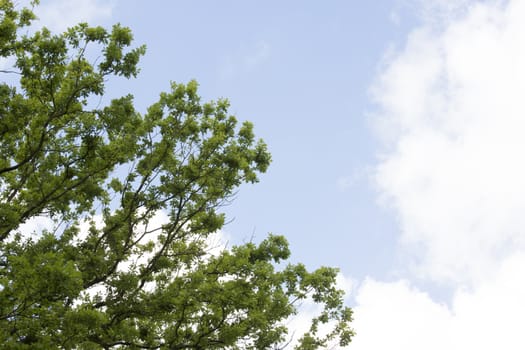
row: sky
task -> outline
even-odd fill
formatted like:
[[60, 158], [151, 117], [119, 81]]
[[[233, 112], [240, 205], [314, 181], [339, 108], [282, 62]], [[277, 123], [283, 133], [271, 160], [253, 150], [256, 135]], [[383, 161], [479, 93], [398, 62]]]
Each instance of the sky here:
[[241, 187], [234, 202], [224, 209], [230, 222], [223, 230], [231, 244], [263, 239], [269, 232], [284, 234], [290, 242], [294, 261], [304, 262], [310, 269], [325, 265], [341, 268], [340, 285], [348, 291], [347, 304], [354, 308], [356, 336], [348, 349], [523, 349], [525, 345], [521, 323], [525, 310], [525, 164], [522, 159], [525, 148], [525, 99], [521, 95], [525, 89], [525, 1], [475, 0], [274, 1], [233, 1], [43, 0], [38, 13], [43, 23], [57, 31], [81, 21], [108, 26], [118, 22], [133, 29], [137, 44], [148, 45], [138, 79], [109, 81], [105, 102], [116, 96], [133, 93], [139, 110], [144, 111], [172, 81], [181, 82], [197, 79], [204, 100], [227, 97], [237, 118], [254, 122], [256, 134], [267, 142], [274, 160], [268, 172], [260, 177], [260, 184]]

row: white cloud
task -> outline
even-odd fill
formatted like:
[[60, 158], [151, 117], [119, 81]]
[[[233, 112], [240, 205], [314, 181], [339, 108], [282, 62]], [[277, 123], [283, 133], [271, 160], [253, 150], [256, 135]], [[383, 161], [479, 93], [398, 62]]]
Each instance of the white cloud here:
[[[440, 26], [448, 24], [452, 20], [464, 15], [469, 10], [470, 6], [477, 2], [472, 0], [401, 0], [401, 3], [416, 11], [417, 15], [428, 25], [436, 25]], [[500, 0], [488, 0], [493, 3]], [[485, 0], [479, 0], [478, 2], [482, 2]]]
[[426, 294], [411, 287], [407, 281], [402, 281], [391, 283], [383, 283], [368, 278], [360, 288], [355, 301], [359, 304], [354, 308], [355, 316], [355, 321], [353, 325], [357, 334], [354, 339], [350, 349], [368, 350], [366, 349], [445, 349], [439, 344], [435, 344], [446, 334], [442, 328], [450, 317], [450, 313], [446, 306], [437, 304]]
[[525, 306], [523, 299], [525, 291], [525, 277], [523, 273], [525, 266], [525, 254], [516, 254], [506, 259], [492, 279], [482, 282], [475, 290], [469, 291], [458, 289], [455, 294], [451, 306], [435, 302], [429, 295], [413, 287], [406, 281], [388, 283], [380, 282], [370, 279], [365, 281], [356, 298], [358, 305], [354, 310], [356, 320], [354, 324], [357, 335], [349, 348], [359, 350], [391, 349], [398, 350], [424, 349], [429, 350], [497, 349], [516, 350], [525, 348], [525, 339], [521, 327]]
[[403, 50], [388, 57], [371, 93], [380, 110], [374, 118], [379, 133], [386, 143], [374, 175], [383, 200], [398, 216], [405, 255], [414, 263], [406, 276], [447, 285], [453, 294], [449, 304], [436, 302], [431, 295], [415, 287], [411, 279], [389, 282], [367, 279], [357, 291], [354, 324], [357, 334], [350, 349], [521, 349], [525, 347], [525, 338], [520, 327], [525, 310], [525, 214], [525, 163], [522, 158], [525, 145], [525, 100], [522, 95], [525, 87], [525, 1], [427, 1], [422, 10], [439, 9], [437, 19], [424, 19], [424, 25], [411, 33]]
[[443, 32], [436, 32], [426, 27], [413, 32], [403, 52], [394, 57], [372, 90], [375, 98], [382, 109], [377, 124], [390, 142], [377, 169], [376, 180], [386, 200], [397, 211], [402, 227], [402, 241], [408, 245], [422, 250], [416, 253], [421, 262], [419, 269], [431, 279], [455, 283], [471, 283], [481, 279], [507, 253], [525, 248], [525, 168], [525, 163], [521, 160], [525, 142], [525, 99], [521, 96], [525, 83], [525, 3], [516, 1], [504, 6], [497, 4], [479, 4], [473, 6], [466, 17], [452, 22]]
[[107, 1], [97, 0], [52, 0], [48, 1], [42, 1], [40, 5], [35, 8], [35, 12], [40, 20], [41, 24], [55, 31], [62, 31], [81, 22], [87, 22], [91, 24], [95, 24], [100, 21], [110, 17], [116, 0]]
[[[22, 224], [18, 227], [17, 232], [20, 233], [23, 239], [27, 239], [31, 238], [36, 239], [42, 235], [44, 231], [52, 232], [55, 228], [55, 224], [52, 219], [46, 216], [36, 216], [29, 219]], [[10, 235], [10, 239], [14, 238]]]

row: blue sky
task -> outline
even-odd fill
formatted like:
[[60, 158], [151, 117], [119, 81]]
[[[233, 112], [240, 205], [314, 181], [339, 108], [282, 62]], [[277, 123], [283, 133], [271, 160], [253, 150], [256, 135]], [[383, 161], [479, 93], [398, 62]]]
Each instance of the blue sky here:
[[132, 93], [142, 111], [172, 82], [199, 81], [203, 99], [229, 98], [233, 115], [254, 122], [256, 133], [267, 142], [275, 161], [257, 186], [242, 186], [233, 204], [224, 210], [233, 221], [223, 229], [231, 243], [262, 239], [269, 231], [286, 235], [292, 245], [293, 259], [314, 267], [325, 265], [341, 267], [341, 284], [349, 290], [348, 302], [355, 310], [357, 336], [349, 349], [522, 349], [525, 344], [518, 326], [525, 309], [523, 300], [525, 257], [525, 168], [523, 164], [525, 99], [521, 96], [525, 83], [525, 9], [523, 1], [474, 0], [280, 1], [135, 1], [57, 0], [41, 2], [40, 17], [58, 31], [80, 20], [106, 25], [118, 22], [133, 28], [137, 44], [145, 43], [148, 48], [138, 80], [110, 82], [107, 97]]
[[233, 242], [264, 238], [268, 232], [285, 234], [291, 242], [295, 260], [302, 261], [312, 267], [327, 265], [339, 266], [347, 274], [360, 279], [370, 274], [387, 278], [391, 266], [396, 263], [395, 236], [397, 228], [391, 214], [378, 205], [368, 175], [375, 162], [377, 145], [366, 115], [373, 108], [368, 98], [368, 88], [373, 80], [386, 49], [401, 44], [408, 27], [391, 20], [394, 12], [403, 8], [391, 0], [364, 5], [340, 0], [323, 7], [314, 2], [268, 2], [262, 3], [234, 1], [201, 3], [177, 1], [148, 6], [138, 0], [112, 3], [110, 15], [93, 18], [104, 24], [119, 22], [132, 28], [137, 44], [145, 43], [149, 49], [141, 64], [142, 70], [137, 81], [110, 81], [109, 95], [134, 94], [139, 107], [143, 110], [156, 99], [160, 91], [168, 89], [170, 81], [185, 82], [193, 78], [199, 82], [203, 99], [228, 98], [231, 102], [231, 110], [239, 119], [253, 121], [257, 134], [267, 142], [273, 156], [272, 166], [257, 185], [243, 187], [230, 207], [224, 209], [233, 221], [224, 229]]
[[336, 265], [360, 278], [370, 273], [383, 274], [394, 261], [395, 226], [389, 214], [377, 206], [374, 191], [366, 177], [370, 167], [374, 165], [376, 143], [369, 127], [366, 115], [371, 106], [367, 97], [368, 89], [385, 50], [400, 41], [406, 28], [392, 22], [389, 18], [397, 6], [391, 2], [376, 2], [364, 6], [342, 0], [323, 7], [313, 2], [256, 2], [225, 1], [198, 5], [194, 2], [174, 2], [152, 7], [139, 2], [116, 3], [111, 19], [133, 27], [137, 42], [148, 44], [148, 54], [143, 60], [141, 77], [135, 82], [118, 87], [119, 92], [127, 89], [135, 94], [140, 105], [152, 102], [160, 90], [168, 88], [168, 80], [184, 81], [198, 79], [204, 98], [228, 97], [236, 117], [254, 122], [257, 134], [268, 143], [274, 160], [270, 169], [256, 186], [243, 187], [232, 205], [225, 210], [234, 221], [225, 228], [234, 240], [250, 239], [252, 234], [259, 239], [272, 232], [285, 234], [291, 242], [295, 258], [313, 266], [325, 264]]

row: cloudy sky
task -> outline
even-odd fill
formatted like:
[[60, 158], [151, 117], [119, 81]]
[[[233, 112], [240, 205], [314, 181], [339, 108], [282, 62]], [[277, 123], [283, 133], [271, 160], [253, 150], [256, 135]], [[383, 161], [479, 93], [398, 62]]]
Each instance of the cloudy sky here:
[[170, 83], [198, 79], [204, 99], [229, 98], [237, 118], [254, 122], [257, 134], [267, 141], [275, 162], [257, 185], [241, 187], [235, 202], [224, 210], [232, 221], [224, 230], [232, 243], [263, 238], [270, 231], [288, 236], [295, 259], [313, 268], [324, 264], [341, 267], [341, 284], [349, 290], [347, 302], [354, 308], [356, 337], [349, 349], [523, 349], [525, 345], [521, 324], [525, 309], [525, 180], [525, 97], [525, 2], [520, 0], [500, 1], [439, 0], [309, 1], [233, 1], [43, 0], [38, 13], [47, 26], [59, 31], [81, 20], [108, 26], [116, 22], [132, 27], [138, 44], [146, 43], [148, 52], [142, 63], [142, 73], [137, 81], [110, 81], [106, 103], [113, 96], [134, 93], [139, 109], [144, 111]]

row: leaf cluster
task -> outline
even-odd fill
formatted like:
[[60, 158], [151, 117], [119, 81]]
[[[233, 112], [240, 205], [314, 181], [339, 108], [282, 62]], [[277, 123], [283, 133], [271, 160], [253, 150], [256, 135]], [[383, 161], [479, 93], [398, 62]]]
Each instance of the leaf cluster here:
[[[144, 45], [132, 49], [132, 32], [117, 24], [111, 30], [80, 24], [58, 35], [44, 28], [30, 35], [19, 32], [36, 18], [29, 9], [17, 9], [12, 1], [2, 0], [0, 4], [0, 57], [14, 61], [13, 68], [0, 73], [18, 75], [17, 85], [0, 82], [0, 338], [4, 347], [11, 349], [109, 349], [114, 348], [147, 349], [276, 349], [286, 343], [287, 329], [284, 321], [298, 312], [298, 303], [310, 299], [324, 307], [298, 345], [301, 349], [317, 349], [336, 339], [344, 346], [351, 340], [351, 310], [343, 306], [343, 293], [335, 287], [336, 269], [322, 268], [310, 273], [302, 264], [279, 266], [291, 255], [284, 237], [271, 235], [258, 245], [249, 243], [212, 253], [209, 238], [223, 227], [225, 219], [219, 208], [230, 201], [241, 184], [258, 182], [258, 174], [266, 171], [271, 159], [264, 142], [255, 138], [251, 122], [238, 123], [228, 112], [228, 100], [201, 102], [197, 82], [175, 84], [142, 114], [135, 110], [132, 95], [113, 99], [105, 106], [91, 106], [93, 97], [104, 95], [105, 82], [112, 76], [135, 77], [138, 72], [138, 61], [145, 51]], [[53, 221], [52, 226], [29, 232], [25, 224], [44, 217]], [[321, 324], [333, 324], [333, 329], [321, 335]]]

